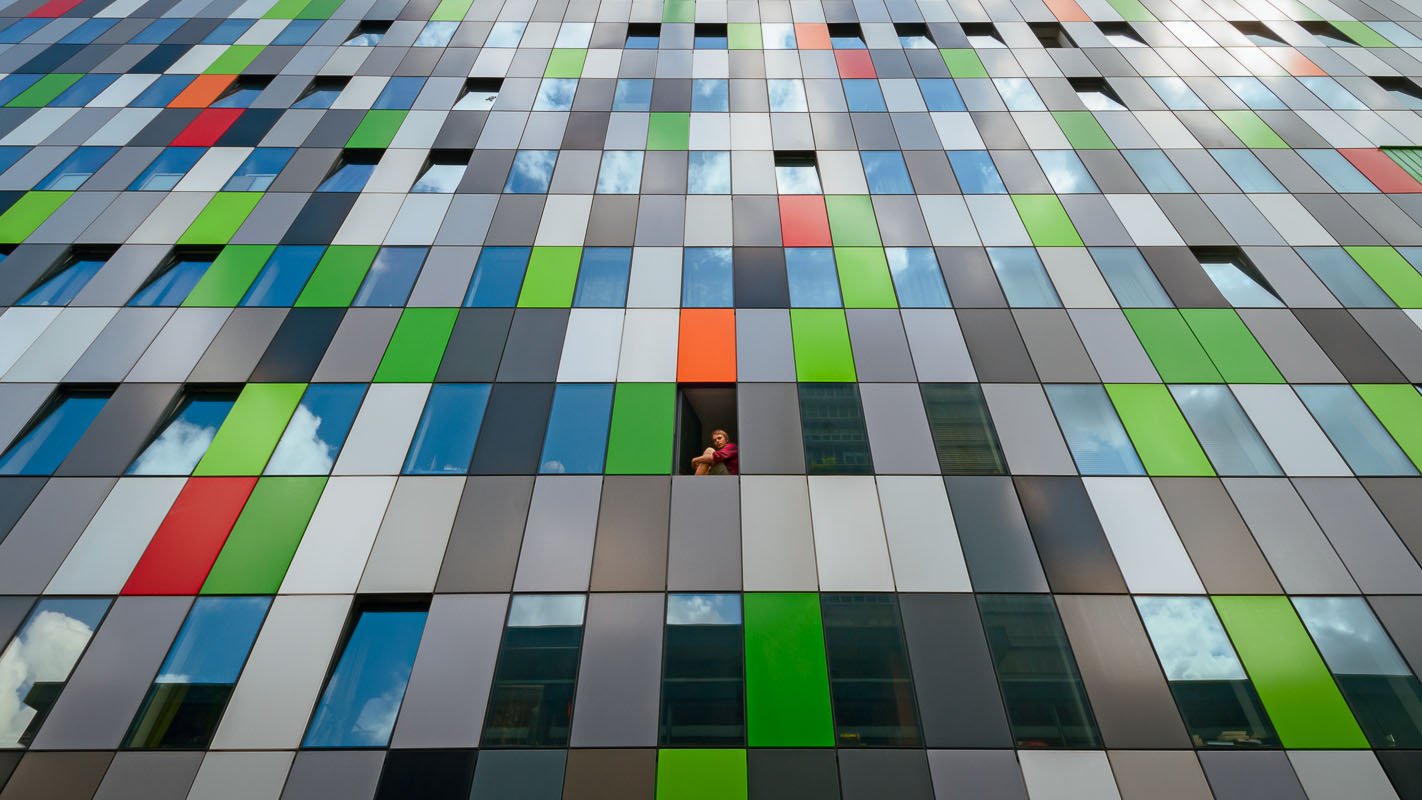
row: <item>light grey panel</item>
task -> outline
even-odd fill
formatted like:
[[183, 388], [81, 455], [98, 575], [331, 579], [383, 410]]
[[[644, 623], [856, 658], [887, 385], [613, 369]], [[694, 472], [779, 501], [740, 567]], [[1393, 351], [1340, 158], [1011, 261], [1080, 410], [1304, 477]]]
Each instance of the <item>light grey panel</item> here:
[[669, 476], [609, 476], [604, 478], [592, 568], [591, 587], [593, 591], [660, 591], [665, 589], [666, 579], [671, 483]]
[[294, 757], [294, 752], [267, 751], [263, 752], [208, 752], [203, 760], [187, 800], [278, 800]]
[[858, 379], [865, 382], [876, 381], [915, 381], [913, 361], [904, 329], [897, 311], [890, 309], [847, 309], [846, 314]]
[[983, 384], [982, 388], [1003, 450], [1013, 474], [1042, 475], [1074, 475], [1077, 471], [1040, 385], [1024, 384]]
[[1296, 487], [1360, 588], [1367, 594], [1422, 594], [1422, 570], [1356, 479], [1300, 479], [1295, 481]]
[[117, 478], [56, 478], [49, 481], [0, 545], [0, 585], [7, 594], [41, 594], [116, 482]]
[[280, 308], [239, 308], [234, 310], [191, 374], [190, 380], [198, 382], [246, 382], [285, 318], [288, 310]]
[[1374, 753], [1367, 751], [1295, 751], [1289, 751], [1289, 758], [1296, 774], [1310, 800], [1324, 800], [1328, 798], [1366, 798], [1380, 800], [1397, 800], [1398, 796]]
[[55, 388], [54, 384], [0, 384], [0, 442], [6, 448], [23, 432], [45, 405]]
[[795, 373], [789, 311], [779, 309], [739, 309], [736, 314], [737, 358], [737, 379], [742, 382], [779, 381], [795, 381]]
[[516, 591], [586, 591], [589, 586], [602, 477], [566, 476], [540, 476], [535, 482], [514, 585]]
[[121, 752], [116, 754], [93, 800], [185, 800], [202, 760], [201, 752]]
[[460, 595], [443, 594], [434, 596], [392, 739], [393, 748], [445, 748], [474, 747], [478, 745], [505, 617], [508, 597], [502, 594]]
[[1285, 479], [1247, 479], [1235, 478], [1222, 481], [1286, 593], [1294, 594], [1357, 594], [1358, 588], [1329, 541], [1289, 481]]
[[112, 383], [122, 381], [174, 313], [172, 309], [156, 308], [122, 308], [64, 377], [67, 382]]
[[668, 573], [668, 589], [675, 591], [735, 591], [741, 588], [741, 572], [739, 488], [738, 478], [719, 476], [677, 476], [673, 478]]
[[949, 310], [929, 309], [903, 309], [900, 313], [918, 381], [929, 382], [971, 382], [977, 379], [955, 312]]
[[579, 671], [570, 742], [574, 747], [631, 746], [654, 746], [657, 741], [660, 690], [661, 656], [665, 595], [660, 593], [642, 594], [595, 593], [590, 596]]
[[879, 474], [939, 474], [939, 466], [918, 384], [861, 383], [859, 387], [875, 470]]
[[1068, 313], [1075, 328], [1092, 360], [1096, 370], [1103, 382], [1155, 382], [1159, 380], [1158, 374], [1122, 312], [1117, 309], [1072, 309]]
[[1010, 750], [930, 750], [927, 755], [937, 800], [1028, 800], [1020, 769], [1014, 752]]
[[740, 473], [745, 474], [803, 474], [805, 466], [797, 389], [795, 383], [749, 383], [741, 382], [737, 394], [737, 425], [740, 442]]
[[232, 309], [210, 308], [179, 308], [172, 316], [128, 375], [128, 381], [161, 382], [184, 382], [231, 313]]
[[1239, 315], [1287, 381], [1298, 383], [1335, 383], [1345, 381], [1342, 374], [1289, 309], [1261, 309], [1239, 309]]
[[371, 552], [370, 558], [360, 582], [359, 592], [403, 592], [426, 593], [433, 591], [465, 482], [465, 478], [452, 476], [402, 476], [397, 483]]
[[741, 478], [741, 525], [744, 586], [747, 591], [814, 591], [819, 588], [806, 478], [799, 476], [749, 476]]

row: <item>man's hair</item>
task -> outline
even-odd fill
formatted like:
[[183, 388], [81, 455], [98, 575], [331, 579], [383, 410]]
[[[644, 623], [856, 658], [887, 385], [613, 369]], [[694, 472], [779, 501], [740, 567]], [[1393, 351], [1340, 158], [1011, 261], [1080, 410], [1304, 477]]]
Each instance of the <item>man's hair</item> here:
[[718, 429], [711, 430], [711, 434], [713, 437], [716, 433], [720, 433], [726, 436], [729, 441], [729, 435], [727, 431], [723, 429]]

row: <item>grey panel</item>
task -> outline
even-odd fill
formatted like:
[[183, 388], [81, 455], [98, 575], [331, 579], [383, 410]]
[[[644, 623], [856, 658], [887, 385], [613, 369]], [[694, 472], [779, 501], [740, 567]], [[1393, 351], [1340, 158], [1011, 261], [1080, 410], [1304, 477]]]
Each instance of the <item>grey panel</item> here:
[[185, 753], [120, 752], [114, 758], [93, 800], [185, 800], [202, 761], [202, 754], [197, 752]]
[[915, 381], [914, 367], [902, 321], [897, 310], [873, 309], [847, 309], [846, 316], [859, 382]]
[[962, 309], [957, 314], [978, 378], [984, 382], [1029, 382], [1038, 380], [1031, 359], [1010, 311], [1006, 310]]
[[1418, 481], [1408, 478], [1363, 478], [1361, 482], [1373, 501], [1388, 520], [1415, 558], [1422, 560], [1422, 526], [1417, 525], [1417, 520], [1422, 520], [1422, 494], [1417, 493]]
[[513, 309], [461, 309], [447, 346], [445, 356], [439, 367], [436, 379], [441, 382], [489, 382], [494, 380], [513, 316]]
[[518, 476], [470, 477], [466, 483], [436, 586], [438, 592], [508, 592], [512, 587], [533, 488], [533, 478]]
[[609, 476], [604, 478], [592, 568], [591, 587], [593, 591], [663, 591], [666, 586], [671, 480], [663, 476]]
[[861, 383], [859, 387], [875, 470], [878, 474], [940, 474], [939, 465], [918, 385], [912, 384], [883, 384]]
[[1406, 377], [1407, 381], [1417, 383], [1422, 381], [1422, 329], [1402, 310], [1360, 310], [1352, 311], [1356, 319]]
[[1299, 309], [1294, 312], [1313, 339], [1317, 342], [1350, 383], [1398, 383], [1405, 382], [1402, 374], [1353, 317], [1347, 311], [1340, 309]]
[[181, 385], [124, 383], [117, 388], [87, 431], [57, 470], [56, 476], [121, 475], [155, 432], [179, 396]]
[[0, 545], [0, 584], [8, 594], [40, 594], [62, 562], [116, 482], [117, 478], [56, 478], [49, 481]]
[[879, 800], [890, 797], [900, 800], [934, 800], [933, 787], [925, 750], [861, 750], [845, 749], [839, 751], [842, 800]]
[[515, 312], [497, 377], [499, 381], [554, 381], [556, 377], [568, 320], [568, 311], [561, 309], [521, 309]]
[[803, 440], [801, 433], [798, 396], [795, 384], [781, 383], [743, 383], [739, 384], [737, 395], [737, 420], [738, 435], [742, 443], [752, 443], [747, 447], [742, 445], [740, 468], [741, 474], [795, 474], [804, 472]]
[[44, 487], [48, 479], [41, 477], [15, 477], [7, 476], [0, 480], [0, 543], [4, 540], [35, 498]]
[[1012, 312], [1040, 379], [1044, 382], [1096, 382], [1100, 380], [1086, 351], [1065, 311], [1052, 309], [1017, 309]]
[[313, 377], [314, 382], [367, 382], [371, 380], [379, 363], [400, 316], [399, 309], [375, 309], [355, 308], [347, 312]]
[[982, 388], [1008, 467], [1014, 474], [1075, 475], [1077, 470], [1040, 384], [984, 384]]
[[748, 800], [823, 800], [841, 797], [835, 751], [827, 749], [790, 749], [754, 748], [747, 751]]
[[663, 594], [624, 594], [598, 593], [589, 597], [570, 741], [574, 747], [599, 746], [654, 746], [657, 740], [660, 688], [662, 639], [665, 599]]
[[1418, 619], [1422, 617], [1422, 597], [1414, 596], [1373, 596], [1368, 599], [1379, 619], [1390, 634], [1396, 646], [1409, 663], [1415, 674], [1422, 674], [1422, 627], [1417, 624]]
[[569, 751], [565, 773], [563, 800], [653, 800], [655, 795], [657, 750], [653, 749], [577, 749]]
[[1207, 591], [1212, 594], [1273, 594], [1282, 592], [1267, 562], [1223, 486], [1218, 480], [1209, 478], [1169, 478], [1154, 480], [1155, 488]]
[[1026, 789], [1014, 752], [1010, 750], [929, 750], [928, 758], [937, 800], [1028, 800]]
[[204, 758], [187, 800], [278, 800], [294, 757], [294, 752], [209, 752]]
[[1255, 800], [1265, 797], [1275, 800], [1308, 800], [1284, 752], [1202, 752], [1199, 757], [1214, 794], [1216, 800]]
[[737, 378], [743, 383], [761, 381], [794, 381], [795, 374], [792, 338], [788, 311], [781, 309], [739, 309], [736, 313], [737, 359]]
[[589, 584], [597, 515], [601, 492], [602, 476], [544, 476], [535, 482], [515, 579], [515, 589], [519, 591], [585, 591]]
[[1108, 754], [1122, 800], [1214, 800], [1199, 761], [1193, 752], [1145, 751], [1115, 750]]
[[1291, 382], [1342, 382], [1343, 375], [1309, 334], [1292, 312], [1286, 309], [1239, 309], [1239, 315], [1284, 377]]
[[1012, 480], [1006, 477], [950, 477], [945, 479], [958, 533], [974, 590], [978, 592], [1047, 592], [1048, 585]]
[[1226, 479], [1224, 484], [1286, 592], [1293, 593], [1317, 593], [1356, 594], [1358, 589], [1333, 547], [1289, 481], [1282, 479]]
[[899, 600], [925, 743], [929, 748], [1012, 747], [1012, 741], [976, 604], [971, 595], [901, 594]]
[[0, 800], [92, 800], [114, 754], [109, 752], [88, 752], [74, 753], [52, 752], [31, 752], [24, 755], [0, 795]]
[[122, 380], [143, 354], [173, 313], [171, 309], [151, 308], [122, 308], [78, 360], [65, 377], [66, 382], [117, 382]]
[[279, 329], [288, 309], [274, 308], [239, 308], [234, 310], [191, 374], [190, 380], [200, 382], [246, 382]]
[[1422, 593], [1422, 570], [1358, 482], [1353, 479], [1319, 479], [1296, 479], [1295, 486], [1363, 592], [1369, 594]]
[[298, 753], [290, 771], [281, 800], [366, 800], [373, 797], [385, 756], [384, 750], [370, 751], [303, 751]]
[[562, 797], [567, 753], [560, 750], [485, 750], [479, 755], [469, 800], [558, 800]]
[[1014, 480], [1028, 523], [1053, 592], [1127, 592], [1126, 586], [1085, 489], [1078, 478], [1020, 477]]
[[741, 561], [739, 521], [739, 484], [735, 477], [699, 476], [677, 476], [673, 478], [668, 573], [668, 588], [675, 591], [738, 591], [741, 587]]
[[392, 740], [393, 748], [441, 748], [478, 746], [506, 611], [507, 597], [501, 594], [467, 595], [434, 595]]

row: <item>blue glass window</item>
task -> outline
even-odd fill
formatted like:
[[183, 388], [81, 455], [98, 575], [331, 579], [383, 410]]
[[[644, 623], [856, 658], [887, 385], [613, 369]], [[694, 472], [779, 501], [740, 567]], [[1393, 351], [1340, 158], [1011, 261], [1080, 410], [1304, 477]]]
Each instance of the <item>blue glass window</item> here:
[[16, 21], [0, 31], [0, 43], [17, 43], [26, 39], [53, 21], [51, 18], [25, 18]]
[[235, 402], [235, 393], [193, 393], [186, 397], [160, 433], [128, 467], [126, 475], [188, 475], [202, 458]]
[[61, 394], [41, 418], [13, 442], [0, 457], [0, 475], [48, 475], [60, 465], [90, 426], [108, 400], [108, 393], [85, 393]]
[[1282, 303], [1267, 282], [1253, 267], [1237, 257], [1227, 256], [1201, 256], [1199, 260], [1207, 275], [1230, 304], [1239, 307], [1282, 307]]
[[285, 46], [304, 45], [325, 21], [312, 19], [313, 20], [292, 20], [286, 26], [272, 41], [273, 45]]
[[526, 247], [484, 247], [481, 252], [464, 301], [464, 306], [483, 307], [514, 307], [517, 302], [531, 250]]
[[1103, 387], [1096, 384], [1054, 384], [1044, 386], [1079, 471], [1084, 475], [1144, 475], [1145, 471]]
[[417, 37], [414, 44], [415, 47], [444, 47], [448, 45], [459, 26], [459, 21], [431, 21], [426, 24]]
[[1035, 249], [1023, 247], [997, 247], [986, 249], [1010, 307], [1060, 307], [1060, 300], [1048, 275]]
[[558, 78], [545, 78], [541, 84], [533, 105], [533, 111], [566, 111], [571, 110], [578, 83], [578, 79]]
[[1248, 106], [1253, 109], [1282, 109], [1286, 108], [1285, 104], [1256, 77], [1248, 76], [1237, 76], [1233, 77], [1222, 77], [1221, 80]]
[[556, 162], [558, 150], [519, 150], [515, 157], [504, 188], [505, 193], [546, 193], [550, 184], [553, 170]]
[[371, 109], [392, 110], [405, 110], [411, 108], [424, 85], [426, 79], [419, 77], [391, 77], [372, 105]]
[[1339, 110], [1367, 110], [1367, 106], [1334, 79], [1330, 77], [1318, 76], [1297, 78], [1307, 89], [1322, 100], [1330, 109]]
[[573, 302], [574, 307], [592, 307], [619, 308], [625, 306], [628, 287], [631, 256], [631, 248], [590, 247], [583, 249]]
[[1353, 471], [1359, 475], [1417, 475], [1417, 470], [1351, 386], [1345, 385], [1299, 385], [1295, 390]]
[[175, 255], [172, 263], [152, 279], [131, 298], [128, 305], [135, 306], [156, 307], [160, 306], [167, 307], [180, 305], [215, 260], [209, 255]]
[[787, 248], [785, 252], [791, 307], [811, 308], [820, 307], [840, 307], [842, 304], [836, 266], [831, 248]]
[[995, 78], [993, 82], [1008, 109], [1012, 111], [1045, 111], [1046, 108], [1029, 79], [1023, 78]]
[[129, 729], [123, 746], [131, 748], [163, 748], [202, 749], [209, 744], [272, 601], [270, 597], [199, 597], [194, 603]]
[[165, 107], [171, 102], [194, 80], [195, 76], [189, 75], [161, 75], [128, 104], [132, 107], [151, 107], [158, 108]]
[[485, 41], [484, 47], [491, 48], [517, 48], [528, 23], [520, 22], [505, 22], [498, 22], [493, 25]]
[[5, 172], [27, 154], [31, 148], [19, 146], [0, 146], [0, 173]]
[[729, 151], [691, 151], [688, 155], [688, 194], [729, 194], [731, 189], [731, 166]]
[[366, 388], [365, 384], [309, 384], [263, 472], [269, 475], [324, 475], [330, 472], [359, 410]]
[[99, 169], [103, 166], [118, 149], [114, 147], [78, 147], [34, 187], [39, 190], [77, 190]]
[[202, 41], [203, 44], [232, 45], [251, 27], [255, 20], [235, 18], [223, 19]]
[[723, 24], [695, 24], [693, 31], [693, 45], [695, 49], [728, 49], [728, 33], [727, 26]]
[[338, 160], [330, 176], [317, 187], [316, 192], [346, 192], [351, 193], [360, 192], [375, 170], [383, 151], [373, 151], [355, 150], [344, 152]]
[[292, 305], [306, 284], [325, 250], [324, 246], [281, 246], [276, 248], [240, 302], [243, 307], [275, 306], [279, 307]]
[[609, 384], [558, 384], [554, 396], [540, 463], [540, 474], [593, 474], [602, 472], [604, 462], [613, 396], [613, 386]]
[[861, 159], [866, 178], [871, 194], [913, 194], [913, 186], [901, 151], [860, 151]]
[[430, 160], [410, 190], [411, 193], [453, 193], [459, 185], [467, 169], [470, 153], [466, 151], [432, 151]]
[[1293, 151], [1299, 155], [1338, 193], [1375, 193], [1379, 190], [1339, 152], [1332, 149], [1300, 149]]
[[822, 190], [814, 153], [776, 153], [774, 162], [777, 190], [780, 194], [820, 194]]
[[8, 76], [0, 80], [0, 103], [7, 103], [38, 82], [41, 76], [36, 74], [20, 74]]
[[1167, 106], [1173, 110], [1205, 110], [1207, 106], [1180, 77], [1164, 76], [1162, 77], [1149, 77], [1145, 80]]
[[945, 308], [951, 306], [940, 267], [933, 249], [929, 247], [902, 248], [893, 247], [884, 249], [900, 306], [907, 308]]
[[1152, 307], [1163, 308], [1174, 307], [1172, 302], [1152, 270], [1137, 249], [1128, 247], [1090, 248], [1091, 254], [1103, 276], [1112, 290], [1121, 307]]
[[240, 77], [229, 86], [218, 99], [211, 103], [211, 108], [248, 108], [253, 104], [270, 83], [268, 78], [256, 78]]
[[391, 23], [387, 21], [363, 20], [358, 24], [349, 37], [343, 44], [348, 46], [365, 47], [373, 47], [378, 45], [388, 31]]
[[1092, 193], [1100, 191], [1094, 181], [1074, 150], [1039, 150], [1034, 152], [1040, 166], [1056, 193], [1060, 194], [1081, 193]]
[[403, 470], [406, 474], [463, 474], [467, 472], [486, 408], [490, 391], [489, 384], [433, 384], [411, 445]]
[[1281, 471], [1271, 453], [1228, 387], [1221, 385], [1173, 385], [1169, 389], [1219, 475], [1280, 475]]
[[966, 107], [963, 101], [954, 81], [950, 79], [943, 78], [939, 79], [919, 79], [920, 90], [929, 111], [934, 112], [942, 112], [965, 111]]
[[948, 157], [963, 194], [999, 194], [1006, 193], [1006, 188], [998, 173], [989, 153], [985, 151], [948, 151]]
[[103, 258], [70, 257], [61, 268], [17, 301], [16, 306], [58, 306], [65, 305], [72, 301], [88, 282], [106, 262]]
[[53, 107], [83, 107], [106, 89], [117, 79], [117, 75], [88, 74], [82, 77], [56, 97], [49, 105]]
[[803, 81], [799, 79], [773, 79], [767, 81], [767, 85], [770, 111], [775, 112], [803, 112], [808, 111], [808, 104], [804, 89]]
[[208, 148], [198, 147], [168, 147], [128, 186], [130, 191], [171, 191], [206, 152]]
[[643, 166], [643, 151], [608, 150], [603, 153], [596, 190], [599, 194], [637, 194], [640, 189], [640, 182]]
[[616, 85], [612, 110], [633, 112], [640, 111], [646, 111], [650, 109], [652, 89], [652, 79], [619, 79]]
[[733, 303], [733, 287], [732, 254], [730, 248], [684, 248], [682, 295], [682, 306], [687, 307], [731, 307]]
[[187, 20], [176, 17], [168, 17], [155, 20], [132, 38], [129, 43], [138, 44], [160, 44], [181, 27]]
[[627, 36], [624, 45], [624, 49], [659, 49], [660, 26], [654, 23], [633, 23], [628, 26]]
[[693, 81], [692, 102], [692, 111], [699, 112], [728, 112], [728, 80], [722, 79], [698, 79]]
[[1190, 193], [1191, 188], [1188, 182], [1180, 173], [1163, 151], [1157, 150], [1124, 150], [1123, 154], [1149, 192], [1156, 193]]
[[381, 307], [399, 307], [405, 304], [421, 270], [428, 248], [420, 247], [382, 247], [376, 256], [360, 288], [352, 302], [352, 306]]
[[305, 736], [303, 746], [313, 748], [351, 747], [383, 747], [388, 744], [406, 688], [427, 617], [426, 610], [369, 608], [359, 611], [349, 637], [329, 678]]
[[293, 103], [292, 107], [300, 109], [329, 109], [347, 85], [347, 78], [321, 78], [317, 77], [310, 83], [299, 98]]
[[248, 156], [224, 185], [223, 191], [264, 191], [268, 189], [295, 152], [295, 148], [256, 148]]
[[1216, 161], [1236, 183], [1242, 191], [1252, 193], [1280, 193], [1287, 191], [1251, 151], [1242, 149], [1214, 149], [1209, 151]]
[[1391, 308], [1396, 306], [1362, 268], [1341, 248], [1319, 247], [1297, 248], [1298, 253], [1343, 305], [1349, 307], [1364, 307]]
[[845, 79], [842, 83], [850, 112], [883, 112], [887, 110], [886, 105], [877, 80], [871, 79]]
[[37, 603], [14, 638], [0, 655], [0, 664], [6, 664], [7, 680], [0, 684], [0, 703], [8, 709], [0, 724], [0, 748], [25, 747], [33, 740], [109, 607], [109, 599], [45, 598]]

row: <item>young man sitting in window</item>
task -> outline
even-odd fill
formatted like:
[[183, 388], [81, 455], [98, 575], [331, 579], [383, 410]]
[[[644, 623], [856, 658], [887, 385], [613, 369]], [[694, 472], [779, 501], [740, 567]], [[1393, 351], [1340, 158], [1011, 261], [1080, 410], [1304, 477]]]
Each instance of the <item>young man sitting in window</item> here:
[[702, 455], [693, 458], [691, 462], [696, 475], [737, 475], [739, 471], [738, 449], [736, 444], [729, 441], [728, 433], [721, 429], [717, 429], [712, 432], [711, 439], [712, 447], [708, 447]]

